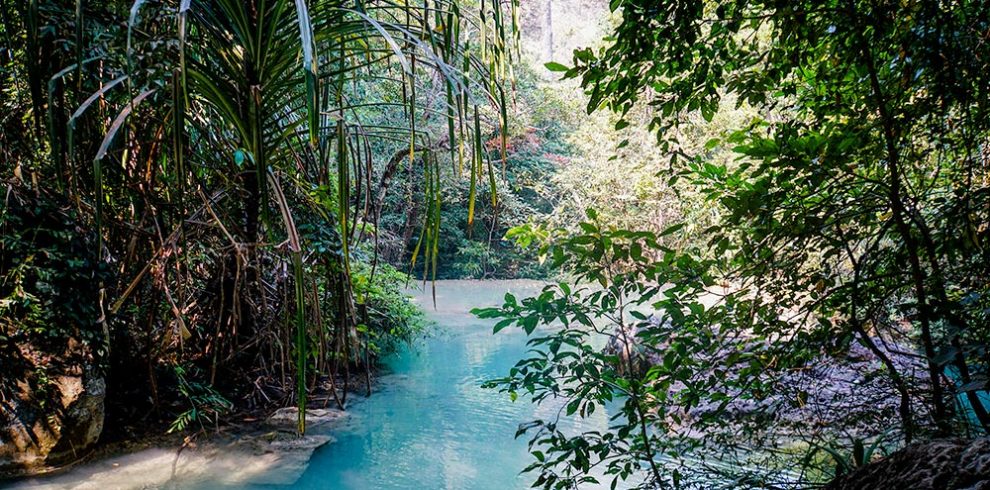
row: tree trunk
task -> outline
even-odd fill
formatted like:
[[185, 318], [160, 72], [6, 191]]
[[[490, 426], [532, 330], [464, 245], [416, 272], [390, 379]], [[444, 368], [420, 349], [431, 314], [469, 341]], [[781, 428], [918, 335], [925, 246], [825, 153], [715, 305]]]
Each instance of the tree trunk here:
[[901, 193], [900, 158], [894, 122], [887, 108], [887, 102], [880, 83], [874, 60], [865, 36], [858, 32], [861, 49], [867, 66], [872, 91], [875, 98], [876, 108], [882, 124], [886, 153], [886, 162], [889, 182], [888, 199], [894, 222], [894, 226], [904, 243], [904, 247], [907, 252], [921, 329], [921, 340], [926, 360], [931, 389], [934, 420], [938, 435], [947, 436], [950, 432], [950, 415], [946, 408], [941, 377], [941, 369], [935, 361], [936, 353], [931, 327], [934, 316], [928, 297], [928, 292], [925, 280], [927, 275], [922, 267], [918, 252], [918, 245], [906, 216], [906, 211]]

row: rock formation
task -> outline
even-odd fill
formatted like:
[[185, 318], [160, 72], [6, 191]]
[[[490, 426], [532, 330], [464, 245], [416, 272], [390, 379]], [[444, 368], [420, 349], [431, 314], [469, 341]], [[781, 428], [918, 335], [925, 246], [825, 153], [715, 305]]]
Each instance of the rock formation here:
[[827, 486], [826, 490], [902, 490], [906, 489], [923, 490], [990, 490], [990, 437], [971, 440], [941, 440], [911, 445], [883, 459], [862, 467], [846, 475], [838, 477]]

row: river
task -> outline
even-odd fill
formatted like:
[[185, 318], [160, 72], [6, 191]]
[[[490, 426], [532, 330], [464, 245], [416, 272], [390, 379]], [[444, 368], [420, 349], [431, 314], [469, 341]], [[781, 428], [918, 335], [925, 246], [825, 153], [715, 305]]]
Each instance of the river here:
[[[371, 397], [350, 393], [345, 421], [324, 430], [314, 426], [309, 433], [322, 438], [321, 430], [335, 440], [315, 450], [307, 466], [304, 459], [288, 464], [275, 453], [243, 455], [218, 444], [211, 449], [177, 451], [173, 448], [151, 448], [92, 462], [55, 476], [19, 482], [14, 488], [96, 490], [166, 488], [271, 490], [288, 488], [358, 490], [384, 489], [467, 490], [500, 490], [529, 488], [536, 475], [520, 472], [535, 459], [528, 452], [526, 438], [514, 439], [518, 424], [539, 418], [548, 419], [557, 414], [563, 402], [534, 405], [521, 395], [515, 403], [505, 394], [481, 388], [483, 381], [506, 375], [511, 367], [525, 355], [527, 337], [520, 329], [508, 328], [493, 336], [493, 321], [478, 319], [470, 313], [471, 308], [500, 305], [507, 291], [521, 297], [539, 292], [543, 283], [532, 281], [437, 281], [435, 308], [429, 287], [409, 291], [435, 324], [429, 335], [386, 360]], [[607, 410], [599, 409], [590, 418], [569, 420], [559, 425], [564, 430], [606, 430], [608, 423]], [[283, 483], [261, 485], [265, 480]]]
[[[492, 335], [492, 321], [478, 319], [469, 313], [473, 307], [500, 305], [506, 291], [522, 297], [538, 292], [543, 284], [531, 281], [437, 281], [435, 309], [428, 284], [425, 291], [411, 291], [438, 329], [435, 334], [386, 361], [385, 372], [372, 396], [349, 407], [350, 423], [333, 434], [337, 441], [318, 450], [295, 488], [386, 489], [527, 489], [536, 475], [519, 472], [533, 461], [524, 437], [517, 440], [513, 437], [519, 424], [537, 418], [549, 418], [560, 408], [552, 403], [537, 408], [522, 396], [513, 403], [506, 394], [480, 388], [484, 381], [503, 375], [526, 353], [526, 334], [513, 327]], [[603, 409], [588, 419], [569, 422], [572, 429], [605, 430], [608, 416]]]

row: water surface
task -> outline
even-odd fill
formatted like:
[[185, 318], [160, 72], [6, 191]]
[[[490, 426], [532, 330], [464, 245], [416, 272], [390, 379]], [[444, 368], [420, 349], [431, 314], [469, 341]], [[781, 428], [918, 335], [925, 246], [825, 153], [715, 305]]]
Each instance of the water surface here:
[[[481, 388], [482, 382], [506, 375], [511, 367], [526, 354], [526, 334], [513, 327], [492, 335], [493, 321], [478, 319], [469, 313], [473, 307], [500, 305], [506, 291], [522, 297], [537, 293], [543, 284], [530, 281], [439, 281], [436, 285], [436, 308], [429, 290], [411, 292], [437, 326], [434, 333], [386, 360], [386, 365], [370, 398], [352, 392], [348, 397], [348, 416], [342, 425], [314, 426], [309, 433], [328, 432], [336, 441], [317, 449], [296, 484], [277, 486], [260, 483], [289, 482], [303, 469], [304, 459], [281, 459], [279, 454], [238, 453], [222, 445], [213, 449], [180, 451], [175, 448], [152, 448], [89, 463], [55, 476], [22, 481], [14, 488], [56, 490], [179, 489], [211, 490], [217, 488], [248, 490], [320, 489], [365, 490], [379, 489], [472, 490], [529, 488], [536, 475], [519, 473], [534, 460], [527, 450], [526, 438], [514, 440], [518, 424], [536, 419], [552, 419], [562, 407], [562, 401], [533, 405], [521, 394], [515, 403], [505, 394]], [[588, 419], [567, 420], [559, 425], [564, 431], [603, 430], [607, 428], [607, 410], [599, 409]]]
[[[522, 297], [539, 291], [543, 284], [529, 281], [437, 281], [435, 310], [429, 290], [412, 292], [439, 329], [436, 335], [420, 342], [387, 361], [386, 370], [371, 397], [349, 402], [350, 421], [345, 427], [333, 430], [337, 441], [318, 450], [295, 488], [384, 489], [527, 489], [536, 475], [519, 472], [534, 460], [528, 452], [525, 437], [513, 440], [518, 424], [537, 418], [550, 418], [560, 408], [553, 403], [538, 407], [521, 397], [513, 403], [506, 394], [480, 388], [483, 381], [504, 375], [526, 352], [526, 335], [513, 327], [492, 336], [493, 322], [479, 319], [468, 313], [472, 307], [500, 305], [506, 291]], [[608, 414], [600, 409], [592, 418], [569, 422], [574, 430], [605, 430]]]

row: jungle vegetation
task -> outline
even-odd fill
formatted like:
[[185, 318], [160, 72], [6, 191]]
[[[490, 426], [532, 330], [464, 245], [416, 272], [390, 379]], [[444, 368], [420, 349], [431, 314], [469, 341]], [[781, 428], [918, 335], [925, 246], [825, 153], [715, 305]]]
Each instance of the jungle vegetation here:
[[[172, 420], [173, 430], [213, 420], [233, 404], [245, 410], [292, 403], [300, 407], [299, 432], [304, 430], [307, 394], [328, 383], [334, 401], [342, 407], [355, 376], [423, 328], [422, 315], [401, 292], [412, 270], [419, 277], [436, 278], [444, 188], [465, 192], [464, 233], [471, 233], [482, 208], [499, 206], [494, 180], [504, 166], [507, 136], [506, 95], [517, 45], [516, 2], [213, 0], [44, 1], [6, 0], [0, 3], [0, 168], [3, 178], [0, 254], [0, 344], [5, 366], [19, 366], [27, 346], [74, 338], [108, 379], [109, 419], [129, 422], [150, 412]], [[379, 258], [379, 216], [392, 193], [417, 205], [409, 216], [410, 252], [396, 268]], [[21, 380], [45, 392], [42, 373], [11, 371], [4, 374], [4, 393]], [[390, 189], [399, 170], [416, 177], [401, 195]]]
[[[44, 395], [49, 371], [31, 371], [22, 346], [55, 353], [69, 340], [108, 378], [108, 419], [132, 424], [151, 412], [168, 431], [201, 430], [228, 412], [297, 405], [301, 433], [312, 394], [344, 408], [349, 392], [368, 390], [374, 362], [427, 328], [422, 314], [401, 291], [404, 284], [446, 278], [548, 277], [552, 282], [536, 298], [505, 297], [505, 305], [476, 313], [530, 334], [531, 354], [489, 387], [537, 403], [566, 400], [559, 415], [521, 425], [516, 436], [530, 438], [534, 487], [571, 488], [595, 483], [653, 488], [777, 488], [817, 485], [915, 441], [986, 435], [990, 429], [987, 340], [990, 336], [990, 3], [984, 0], [610, 0], [575, 0], [575, 17], [551, 17], [554, 0], [521, 4], [516, 0], [110, 0], [0, 0], [0, 324], [1, 396], [22, 380]], [[583, 417], [607, 408], [612, 417], [609, 431], [576, 433], [559, 430], [560, 417]], [[592, 5], [611, 12], [594, 19]], [[564, 36], [552, 21], [570, 23]]]
[[[990, 431], [987, 342], [990, 337], [990, 254], [990, 138], [990, 5], [983, 1], [654, 1], [614, 0], [615, 29], [602, 46], [575, 50], [569, 60], [546, 65], [586, 89], [588, 113], [613, 113], [615, 128], [640, 137], [645, 126], [667, 164], [656, 170], [674, 195], [707, 203], [693, 240], [684, 233], [700, 221], [689, 214], [664, 225], [622, 222], [590, 209], [578, 227], [530, 223], [509, 232], [522, 246], [532, 247], [566, 278], [528, 299], [508, 295], [502, 307], [477, 310], [482, 317], [499, 319], [495, 331], [514, 326], [531, 335], [532, 354], [489, 386], [540, 403], [559, 397], [567, 402], [559, 415], [521, 426], [518, 435], [530, 437], [534, 486], [563, 489], [594, 482], [668, 488], [783, 488], [821, 483], [912, 442], [951, 437], [978, 437]], [[559, 417], [583, 416], [608, 406], [614, 425], [606, 432], [569, 433], [558, 429]], [[613, 349], [594, 349], [594, 337], [612, 338]], [[621, 160], [630, 141], [626, 138], [612, 149]]]

